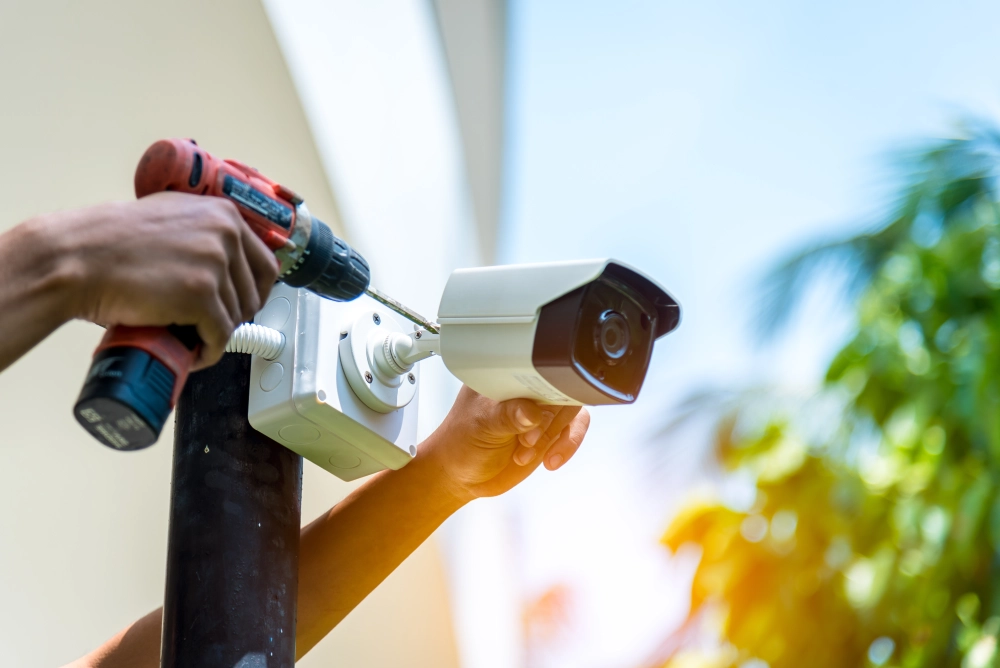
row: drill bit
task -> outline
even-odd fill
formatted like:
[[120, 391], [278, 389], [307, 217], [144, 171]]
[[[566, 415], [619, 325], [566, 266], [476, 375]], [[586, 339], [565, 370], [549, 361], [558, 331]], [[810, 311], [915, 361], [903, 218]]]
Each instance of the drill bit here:
[[440, 334], [439, 326], [435, 323], [432, 323], [416, 312], [374, 288], [370, 286], [365, 291], [369, 296], [405, 318], [434, 334]]

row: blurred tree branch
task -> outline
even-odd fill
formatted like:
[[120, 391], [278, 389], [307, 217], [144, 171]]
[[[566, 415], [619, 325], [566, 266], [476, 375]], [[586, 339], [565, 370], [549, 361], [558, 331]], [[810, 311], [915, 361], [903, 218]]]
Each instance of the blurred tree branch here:
[[758, 498], [750, 510], [730, 509], [720, 503], [692, 503], [675, 518], [662, 540], [672, 550], [695, 543], [703, 552], [692, 586], [692, 618], [715, 609], [711, 651], [704, 637], [679, 645], [663, 663], [669, 666], [715, 666], [828, 667], [852, 665], [981, 667], [997, 665], [1000, 630], [1000, 223], [996, 193], [1000, 132], [987, 123], [969, 122], [962, 138], [932, 143], [901, 158], [902, 184], [893, 212], [869, 232], [811, 246], [781, 262], [763, 281], [759, 331], [768, 337], [785, 324], [811, 282], [828, 270], [845, 276], [844, 293], [856, 317], [856, 332], [829, 364], [822, 399], [837, 405], [835, 421], [826, 420], [817, 401], [791, 402], [759, 391], [700, 394], [686, 403], [664, 433], [708, 407], [716, 413], [715, 450], [722, 465], [755, 478]]

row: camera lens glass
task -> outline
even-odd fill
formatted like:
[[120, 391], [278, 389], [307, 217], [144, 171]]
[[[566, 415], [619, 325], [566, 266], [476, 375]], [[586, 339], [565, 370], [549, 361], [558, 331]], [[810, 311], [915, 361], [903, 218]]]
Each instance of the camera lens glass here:
[[623, 315], [614, 310], [608, 309], [601, 314], [596, 330], [595, 343], [599, 351], [604, 357], [608, 364], [613, 365], [618, 363], [626, 354], [629, 347], [630, 339], [628, 323]]
[[650, 326], [656, 315], [655, 308], [640, 294], [625, 284], [609, 276], [604, 276], [587, 286], [581, 298], [576, 320], [576, 340], [572, 354], [574, 366], [598, 390], [621, 401], [632, 401], [638, 393], [647, 369], [654, 339]]
[[[587, 404], [632, 403], [638, 395], [648, 370], [654, 341], [658, 334], [660, 312], [651, 297], [659, 288], [645, 286], [633, 271], [610, 264], [599, 277], [541, 307], [535, 334], [532, 363], [542, 377], [565, 395]], [[675, 321], [663, 333], [673, 328]]]

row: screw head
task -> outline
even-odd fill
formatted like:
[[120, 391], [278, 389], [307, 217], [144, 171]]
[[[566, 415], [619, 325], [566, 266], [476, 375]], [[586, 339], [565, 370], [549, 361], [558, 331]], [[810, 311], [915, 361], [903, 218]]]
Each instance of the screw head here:
[[373, 316], [373, 321], [375, 325], [380, 325], [381, 321], [381, 319], [378, 313], [374, 313]]
[[373, 382], [373, 377], [370, 371], [366, 371], [364, 375], [364, 377], [367, 383], [369, 383], [369, 384]]
[[420, 331], [417, 331], [415, 334], [415, 338], [418, 339], [420, 339], [422, 335]]
[[407, 378], [410, 384], [415, 384], [416, 380], [415, 376], [412, 372], [407, 375]]

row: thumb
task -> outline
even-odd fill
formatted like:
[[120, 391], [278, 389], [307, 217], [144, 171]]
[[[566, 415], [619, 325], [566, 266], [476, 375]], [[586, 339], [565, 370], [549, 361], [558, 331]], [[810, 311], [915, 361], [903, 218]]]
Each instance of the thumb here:
[[491, 415], [484, 426], [495, 436], [503, 438], [525, 433], [539, 426], [543, 420], [543, 413], [541, 409], [535, 402], [525, 399], [512, 399], [495, 405]]

